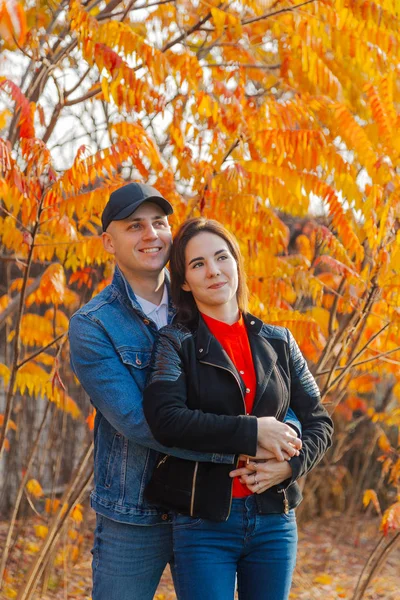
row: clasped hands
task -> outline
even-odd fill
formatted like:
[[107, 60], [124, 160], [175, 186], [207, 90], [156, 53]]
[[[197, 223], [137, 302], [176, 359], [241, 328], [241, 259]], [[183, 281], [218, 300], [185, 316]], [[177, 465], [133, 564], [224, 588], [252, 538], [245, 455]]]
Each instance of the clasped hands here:
[[292, 476], [292, 469], [288, 461], [294, 456], [298, 456], [302, 447], [302, 443], [295, 430], [288, 425], [279, 421], [274, 417], [259, 417], [258, 422], [258, 448], [255, 458], [242, 455], [238, 458], [246, 464], [230, 472], [230, 477], [240, 477], [240, 481], [248, 487], [251, 492], [259, 494], [273, 486], [277, 485]]

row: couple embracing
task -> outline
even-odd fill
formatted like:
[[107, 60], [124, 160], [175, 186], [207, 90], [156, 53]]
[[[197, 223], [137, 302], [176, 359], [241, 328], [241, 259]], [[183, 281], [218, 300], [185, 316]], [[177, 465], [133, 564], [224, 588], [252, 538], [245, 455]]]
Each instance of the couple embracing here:
[[[96, 409], [94, 433], [95, 488], [90, 496], [96, 518], [93, 553], [93, 600], [152, 600], [165, 566], [170, 563], [178, 600], [233, 600], [236, 584], [240, 600], [287, 600], [296, 558], [297, 536], [295, 509], [302, 497], [296, 480], [317, 465], [331, 443], [332, 423], [321, 403], [318, 388], [291, 333], [286, 328], [270, 326], [249, 313], [246, 280], [240, 248], [234, 236], [218, 222], [202, 218], [190, 219], [179, 228], [173, 243], [168, 219], [173, 207], [155, 188], [131, 182], [112, 193], [102, 215], [104, 248], [115, 257], [116, 267], [112, 283], [72, 316], [70, 327], [71, 366]], [[170, 276], [164, 268], [170, 258]]]

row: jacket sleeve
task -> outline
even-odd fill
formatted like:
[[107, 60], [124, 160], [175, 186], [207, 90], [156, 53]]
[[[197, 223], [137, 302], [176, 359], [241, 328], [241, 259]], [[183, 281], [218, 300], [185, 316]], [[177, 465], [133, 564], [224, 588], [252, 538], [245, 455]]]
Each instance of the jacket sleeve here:
[[202, 453], [189, 451], [176, 448], [167, 448], [154, 439], [143, 413], [143, 390], [140, 390], [126, 365], [121, 361], [110, 339], [101, 324], [86, 315], [74, 314], [70, 322], [69, 333], [71, 366], [75, 374], [94, 405], [117, 431], [132, 441], [160, 452], [169, 454], [189, 460], [233, 464], [235, 459], [233, 454], [223, 456], [210, 448], [211, 444], [205, 445]]
[[205, 413], [198, 409], [192, 409], [187, 406], [187, 395], [186, 376], [181, 356], [182, 343], [189, 334], [177, 328], [167, 327], [161, 330], [153, 352], [148, 383], [144, 392], [144, 413], [153, 434], [157, 441], [167, 446], [173, 446], [201, 451], [212, 448], [215, 452], [255, 455], [257, 448], [257, 418], [253, 416], [234, 416]]
[[333, 430], [333, 423], [326, 410], [321, 403], [319, 389], [295, 340], [289, 330], [287, 330], [289, 349], [289, 359], [291, 382], [291, 395], [290, 404], [302, 426], [302, 448], [299, 456], [291, 458], [289, 462], [292, 468], [292, 476], [290, 483], [296, 480], [316, 466], [331, 445]]

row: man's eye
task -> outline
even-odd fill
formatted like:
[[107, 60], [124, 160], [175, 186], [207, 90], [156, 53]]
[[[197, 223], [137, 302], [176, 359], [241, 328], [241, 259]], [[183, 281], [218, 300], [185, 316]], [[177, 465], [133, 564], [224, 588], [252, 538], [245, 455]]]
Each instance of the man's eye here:
[[156, 221], [154, 224], [155, 227], [162, 227], [160, 228], [168, 227], [168, 224], [166, 222], [162, 221]]
[[138, 223], [134, 223], [130, 225], [129, 228], [130, 229], [136, 229], [136, 230], [140, 228], [140, 224]]

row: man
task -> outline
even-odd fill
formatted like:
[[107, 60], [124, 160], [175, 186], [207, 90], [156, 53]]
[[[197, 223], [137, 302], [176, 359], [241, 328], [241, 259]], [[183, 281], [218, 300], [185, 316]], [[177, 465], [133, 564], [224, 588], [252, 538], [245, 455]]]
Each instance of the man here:
[[143, 414], [142, 397], [154, 339], [159, 328], [171, 322], [174, 313], [169, 296], [169, 281], [164, 267], [168, 261], [172, 240], [168, 217], [173, 211], [171, 204], [154, 188], [144, 184], [130, 183], [112, 193], [102, 215], [103, 243], [106, 250], [115, 257], [116, 267], [112, 283], [72, 316], [69, 330], [72, 368], [97, 410], [94, 431], [94, 476], [95, 488], [91, 495], [91, 504], [96, 512], [96, 526], [93, 551], [93, 600], [152, 600], [166, 563], [172, 561], [172, 532], [170, 514], [147, 503], [144, 496], [145, 487], [157, 462], [157, 451], [192, 460], [233, 464], [236, 457], [214, 453], [206, 454], [163, 447], [154, 440]]

